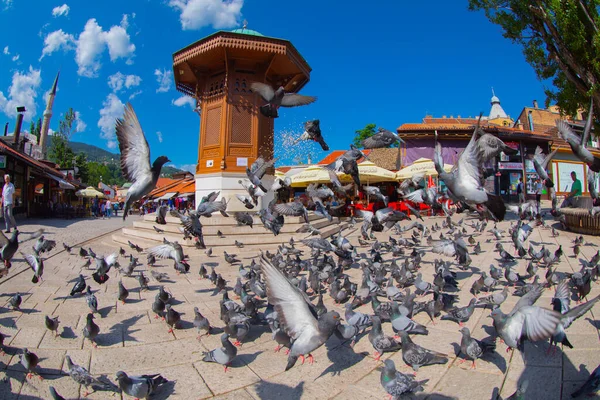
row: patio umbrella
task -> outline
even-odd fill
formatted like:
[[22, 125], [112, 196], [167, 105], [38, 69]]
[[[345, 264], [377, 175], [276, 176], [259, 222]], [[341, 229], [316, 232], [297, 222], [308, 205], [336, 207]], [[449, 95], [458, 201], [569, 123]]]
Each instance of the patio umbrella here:
[[[438, 175], [432, 160], [424, 158], [420, 158], [410, 165], [400, 170], [396, 173], [396, 179], [401, 180], [408, 179], [417, 174], [423, 174], [426, 176], [434, 176], [434, 177]], [[448, 164], [444, 164], [444, 170], [448, 173], [452, 168], [453, 166]]]
[[329, 183], [330, 181], [329, 174], [327, 170], [318, 165], [312, 165], [307, 168], [303, 171], [296, 174], [291, 177], [291, 187], [305, 187], [312, 183]]
[[[366, 160], [358, 164], [359, 177], [361, 182], [369, 183], [373, 183], [391, 181], [396, 181], [396, 174], [393, 172], [375, 165], [373, 162]], [[350, 175], [343, 174], [339, 175], [340, 180], [347, 181], [351, 181], [352, 179]]]
[[76, 192], [77, 197], [93, 198], [97, 196], [100, 198], [105, 198], [106, 196], [101, 192], [97, 190], [94, 187], [90, 186], [88, 187], [80, 190]]

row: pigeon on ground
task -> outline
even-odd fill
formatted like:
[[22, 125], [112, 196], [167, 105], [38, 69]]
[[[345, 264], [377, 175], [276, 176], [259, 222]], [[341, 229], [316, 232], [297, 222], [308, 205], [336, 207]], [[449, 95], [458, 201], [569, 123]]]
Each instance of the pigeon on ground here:
[[424, 390], [422, 385], [427, 381], [422, 381], [420, 382], [415, 380], [414, 376], [402, 373], [396, 370], [395, 363], [390, 359], [384, 360], [384, 367], [381, 372], [380, 380], [380, 384], [389, 395], [391, 400], [399, 399], [400, 398], [411, 393], [419, 392]]
[[153, 278], [158, 282], [160, 282], [164, 280], [168, 280], [169, 278], [168, 274], [163, 272], [159, 272], [154, 270], [151, 270], [150, 272]]
[[118, 286], [118, 300], [125, 304], [125, 302], [129, 294], [129, 292], [124, 286], [121, 280], [120, 279]]
[[118, 371], [116, 374], [116, 378], [121, 389], [127, 395], [140, 399], [148, 399], [160, 385], [168, 382], [169, 381], [159, 374], [135, 376], [128, 376], [124, 371]]
[[229, 335], [225, 332], [221, 337], [221, 341], [222, 347], [213, 350], [208, 352], [203, 352], [203, 361], [208, 362], [214, 362], [220, 364], [224, 366], [224, 371], [226, 372], [231, 363], [237, 354], [237, 347], [232, 344], [229, 340]]
[[476, 368], [476, 360], [484, 355], [486, 352], [495, 350], [495, 343], [491, 342], [480, 341], [471, 337], [469, 329], [464, 327], [458, 331], [462, 333], [462, 337], [460, 347], [462, 354], [466, 356], [472, 360], [472, 364], [471, 368], [474, 369]]
[[72, 247], [63, 242], [63, 247], [65, 250], [66, 251], [70, 254], [71, 254], [72, 248]]
[[253, 229], [253, 225], [254, 221], [252, 217], [249, 213], [245, 212], [235, 212], [234, 214], [234, 218], [239, 226], [248, 226]]
[[96, 338], [99, 333], [100, 329], [98, 325], [93, 322], [94, 318], [93, 313], [88, 313], [87, 318], [86, 324], [83, 329], [83, 336], [91, 341], [93, 347], [97, 347], [96, 340]]
[[78, 293], [83, 293], [83, 292], [86, 288], [86, 284], [84, 276], [80, 274], [72, 289], [69, 296], [73, 296]]
[[139, 200], [154, 189], [158, 180], [163, 165], [170, 161], [166, 156], [159, 156], [150, 167], [150, 150], [143, 131], [131, 104], [125, 105], [124, 118], [116, 120], [116, 134], [119, 145], [121, 169], [124, 178], [132, 184], [128, 190], [123, 211], [123, 220], [125, 220], [132, 204]]
[[46, 314], [45, 319], [45, 324], [46, 328], [55, 333], [55, 336], [59, 336], [58, 330], [60, 321], [58, 319], [59, 317], [57, 316], [53, 318], [48, 317]]
[[33, 255], [27, 254], [29, 255], [21, 254], [34, 273], [31, 281], [35, 284], [40, 280], [43, 274], [44, 265], [42, 259], [37, 254]]
[[311, 104], [318, 99], [313, 96], [300, 95], [295, 93], [286, 93], [284, 87], [280, 86], [276, 91], [269, 85], [258, 82], [252, 82], [251, 87], [252, 91], [259, 94], [267, 103], [259, 108], [261, 113], [266, 117], [271, 118], [278, 118], [278, 107], [293, 107]]
[[[23, 348], [22, 353], [20, 356], [20, 362], [27, 372], [26, 378], [32, 378], [34, 373], [34, 369], [38, 366], [39, 360], [38, 356], [34, 353], [30, 352], [27, 348]], [[38, 374], [37, 374], [40, 380], [44, 379]]]
[[[164, 230], [153, 225], [153, 229], [158, 233], [164, 233]], [[166, 220], [165, 223], [163, 224], [166, 224]]]
[[335, 330], [340, 321], [340, 315], [335, 311], [326, 313], [318, 318], [312, 312], [303, 294], [294, 286], [288, 280], [265, 256], [261, 254], [260, 267], [266, 281], [268, 302], [272, 304], [286, 327], [286, 332], [293, 341], [288, 358], [286, 371], [293, 367], [299, 357], [304, 361], [304, 354], [308, 354], [308, 359], [312, 363], [313, 357], [310, 353], [323, 345]]
[[85, 392], [82, 396], [86, 397], [90, 394], [89, 389], [91, 386], [94, 391], [98, 390], [102, 390], [106, 391], [115, 390], [112, 384], [100, 380], [92, 376], [87, 369], [83, 367], [73, 363], [69, 355], [65, 357], [66, 368], [70, 377], [78, 384], [85, 386]]
[[170, 304], [166, 304], [166, 313], [165, 315], [166, 321], [169, 327], [170, 327], [168, 333], [172, 333], [181, 319], [180, 313], [176, 311], [172, 308]]
[[[169, 207], [166, 205], [162, 205], [157, 208], [155, 215], [156, 214], [155, 222], [158, 224], [162, 225], [166, 225], [166, 218]], [[153, 226], [155, 231], [159, 233], [164, 233], [164, 230], [160, 229], [155, 226]]]
[[89, 308], [92, 313], [99, 313], [98, 308], [97, 310], [98, 304], [97, 299], [95, 295], [92, 293], [91, 288], [90, 286], [87, 287], [86, 298], [86, 302]]
[[152, 310], [155, 314], [155, 319], [162, 318], [164, 321], [164, 316], [165, 304], [160, 298], [158, 294], [157, 295], [152, 305]]
[[403, 346], [392, 337], [385, 335], [382, 330], [380, 317], [376, 316], [371, 317], [373, 326], [368, 336], [370, 342], [375, 350], [374, 358], [378, 361], [385, 352], [394, 352], [400, 349]]
[[[105, 257], [101, 256], [95, 256], [96, 265], [96, 269], [92, 276], [95, 282], [99, 284], [104, 284], [109, 278], [108, 273], [112, 267], [116, 264], [118, 256], [117, 253], [113, 253]], [[136, 266], [134, 264], [132, 268]], [[130, 258], [133, 259], [132, 255]]]
[[197, 338], [199, 341], [201, 337], [201, 334], [200, 336], [201, 331], [205, 331], [205, 335], [210, 335], [212, 329], [209, 322], [207, 318], [202, 315], [197, 307], [194, 307], [195, 318], [194, 319], [193, 324], [197, 329], [199, 334]]
[[18, 293], [17, 293], [11, 297], [9, 301], [9, 303], [13, 309], [14, 310], [20, 311], [20, 306], [22, 302], [22, 298], [20, 294]]
[[400, 331], [402, 353], [402, 357], [405, 363], [413, 368], [416, 373], [421, 366], [437, 364], [446, 364], [448, 361], [447, 355], [423, 348], [412, 341], [406, 332]]
[[500, 306], [508, 297], [508, 286], [505, 286], [503, 290], [500, 292], [493, 293], [490, 295], [479, 299], [476, 304], [477, 305], [491, 306], [491, 308], [495, 308]]

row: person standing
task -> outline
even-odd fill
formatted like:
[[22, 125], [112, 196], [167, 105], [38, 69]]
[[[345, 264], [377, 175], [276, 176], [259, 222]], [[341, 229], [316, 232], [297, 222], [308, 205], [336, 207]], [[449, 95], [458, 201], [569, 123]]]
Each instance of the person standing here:
[[519, 182], [517, 185], [517, 190], [518, 200], [520, 204], [524, 203], [525, 201], [525, 197], [523, 183], [523, 179], [521, 178], [519, 178]]
[[576, 171], [572, 171], [571, 176], [573, 183], [571, 187], [571, 191], [566, 195], [564, 200], [562, 204], [561, 203], [561, 208], [565, 207], [569, 207], [573, 206], [573, 197], [577, 197], [582, 195], [582, 188], [581, 181], [577, 179]]
[[4, 174], [4, 180], [5, 182], [2, 193], [2, 201], [4, 217], [5, 221], [6, 233], [11, 232], [11, 224], [16, 230], [17, 228], [16, 222], [13, 215], [13, 204], [15, 189], [14, 185], [10, 181], [10, 177], [8, 174]]
[[105, 207], [106, 213], [106, 217], [109, 218], [111, 217], [112, 211], [112, 207], [110, 199], [107, 199]]

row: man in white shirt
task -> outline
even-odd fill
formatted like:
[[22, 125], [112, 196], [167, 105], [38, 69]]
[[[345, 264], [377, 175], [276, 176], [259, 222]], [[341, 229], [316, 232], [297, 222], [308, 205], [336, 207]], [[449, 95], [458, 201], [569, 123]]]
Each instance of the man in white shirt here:
[[112, 209], [112, 205], [110, 199], [107, 199], [106, 203], [106, 207], [105, 211], [107, 218], [109, 218], [111, 217]]
[[10, 232], [11, 224], [16, 230], [17, 228], [16, 221], [15, 221], [12, 210], [13, 206], [13, 199], [15, 191], [15, 187], [10, 181], [10, 177], [7, 173], [4, 177], [5, 184], [2, 191], [2, 203], [5, 222], [6, 232], [8, 233]]

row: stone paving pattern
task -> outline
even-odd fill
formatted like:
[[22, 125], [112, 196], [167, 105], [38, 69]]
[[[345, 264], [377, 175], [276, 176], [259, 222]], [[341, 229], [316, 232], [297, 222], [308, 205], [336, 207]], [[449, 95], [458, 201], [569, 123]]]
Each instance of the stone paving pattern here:
[[[225, 263], [220, 247], [209, 260], [202, 250], [186, 249], [192, 268], [188, 275], [176, 275], [171, 262], [158, 261], [154, 269], [169, 273], [170, 281], [164, 285], [178, 299], [173, 308], [182, 314], [182, 325], [171, 334], [165, 322], [155, 319], [150, 306], [160, 284], [152, 280], [149, 291], [140, 291], [136, 277], [122, 277], [123, 283], [131, 292], [125, 305], [117, 301], [118, 272], [111, 270], [109, 281], [101, 287], [91, 279], [91, 270], [82, 271], [97, 296], [102, 317], [95, 320], [101, 329], [96, 349], [83, 339], [82, 331], [88, 310], [84, 296], [68, 296], [85, 260], [62, 250], [62, 240], [72, 244], [83, 242], [99, 254], [108, 254], [119, 249], [107, 233], [132, 223], [119, 220], [81, 220], [68, 222], [53, 220], [21, 221], [21, 231], [31, 232], [41, 225], [47, 226], [47, 236], [60, 243], [46, 261], [43, 282], [33, 286], [30, 271], [26, 271], [21, 257], [15, 257], [9, 279], [0, 282], [0, 331], [9, 336], [5, 341], [6, 354], [0, 355], [0, 399], [28, 399], [49, 398], [48, 386], [53, 385], [64, 398], [80, 398], [85, 391], [65, 374], [65, 356], [69, 354], [74, 362], [87, 368], [95, 375], [103, 375], [114, 381], [116, 371], [122, 370], [128, 373], [159, 373], [173, 382], [163, 387], [153, 398], [192, 399], [213, 398], [224, 399], [382, 399], [386, 395], [379, 383], [381, 363], [372, 358], [373, 350], [366, 336], [362, 336], [354, 348], [334, 337], [314, 353], [315, 364], [298, 365], [284, 373], [287, 356], [273, 351], [275, 344], [267, 327], [253, 327], [249, 338], [240, 350], [229, 372], [224, 373], [221, 365], [202, 362], [202, 352], [220, 346], [219, 335], [204, 336], [199, 342], [192, 324], [194, 305], [217, 327], [224, 326], [219, 318], [219, 295], [214, 295], [210, 281], [198, 279], [199, 263], [218, 263], [216, 270], [224, 276], [232, 288], [238, 275], [238, 268]], [[527, 344], [525, 360], [516, 352], [507, 354], [505, 345], [498, 342], [497, 352], [477, 361], [477, 370], [469, 370], [470, 362], [458, 364], [461, 358], [455, 355], [461, 339], [457, 323], [438, 320], [434, 327], [424, 312], [413, 318], [430, 330], [427, 336], [413, 336], [414, 343], [450, 355], [448, 364], [420, 368], [416, 377], [420, 380], [428, 379], [425, 391], [414, 398], [443, 399], [488, 399], [498, 394], [509, 397], [522, 379], [529, 379], [528, 399], [567, 399], [598, 365], [600, 353], [599, 339], [600, 305], [596, 305], [591, 312], [575, 322], [567, 332], [574, 347], [546, 357], [547, 343]], [[459, 305], [466, 305], [472, 296], [468, 291], [481, 270], [489, 271], [490, 263], [497, 265], [499, 256], [494, 250], [496, 240], [487, 232], [475, 238], [481, 243], [483, 253], [473, 256], [472, 271], [458, 272], [460, 291]], [[580, 270], [579, 261], [572, 256], [571, 243], [576, 234], [562, 231], [559, 237], [552, 237], [548, 228], [536, 227], [529, 240], [538, 249], [543, 243], [553, 251], [561, 244], [565, 253], [558, 267], [562, 273]], [[466, 325], [476, 339], [481, 339], [494, 334], [488, 310], [478, 307]], [[25, 345], [41, 358], [39, 373], [46, 379], [26, 379], [18, 354]], [[429, 246], [420, 246], [426, 252], [422, 266], [423, 278], [432, 281], [434, 259], [442, 256], [431, 253]], [[239, 254], [245, 265], [260, 252], [258, 247], [234, 248], [224, 247], [229, 252]], [[585, 235], [587, 245], [581, 247], [581, 256], [589, 260], [598, 249], [599, 238]], [[44, 327], [44, 315], [60, 316], [60, 337], [56, 337]], [[17, 292], [23, 295], [22, 313], [13, 311], [7, 306], [8, 298]], [[93, 399], [130, 398], [119, 393], [95, 392], [87, 397]], [[403, 372], [410, 372], [402, 361], [401, 352], [385, 354], [382, 360], [390, 357]], [[548, 288], [537, 304], [549, 308], [554, 290]], [[326, 295], [326, 306], [343, 314], [343, 308]], [[504, 313], [511, 310], [518, 298], [512, 296], [501, 306]], [[348, 270], [354, 282], [360, 283], [360, 269]], [[515, 271], [525, 276], [526, 261], [522, 259]], [[443, 221], [442, 217], [425, 218], [427, 225]], [[594, 284], [589, 298], [600, 294], [599, 286]], [[351, 243], [358, 245], [357, 234], [355, 230], [350, 236]], [[511, 245], [510, 237], [501, 240], [507, 250]], [[513, 220], [497, 224], [505, 231]], [[362, 312], [371, 313], [369, 304], [358, 308]], [[392, 335], [390, 323], [384, 323], [384, 330]], [[389, 236], [388, 232], [376, 234], [383, 241]], [[538, 274], [543, 282], [546, 269], [540, 268]], [[275, 246], [263, 246], [262, 250], [275, 251]], [[136, 271], [149, 269], [146, 265], [139, 265]], [[367, 252], [367, 247], [358, 247], [359, 253]], [[143, 263], [145, 254], [135, 254]], [[120, 257], [121, 266], [127, 265], [127, 260]], [[455, 223], [465, 214], [453, 216]], [[465, 226], [476, 219], [465, 218]]]

